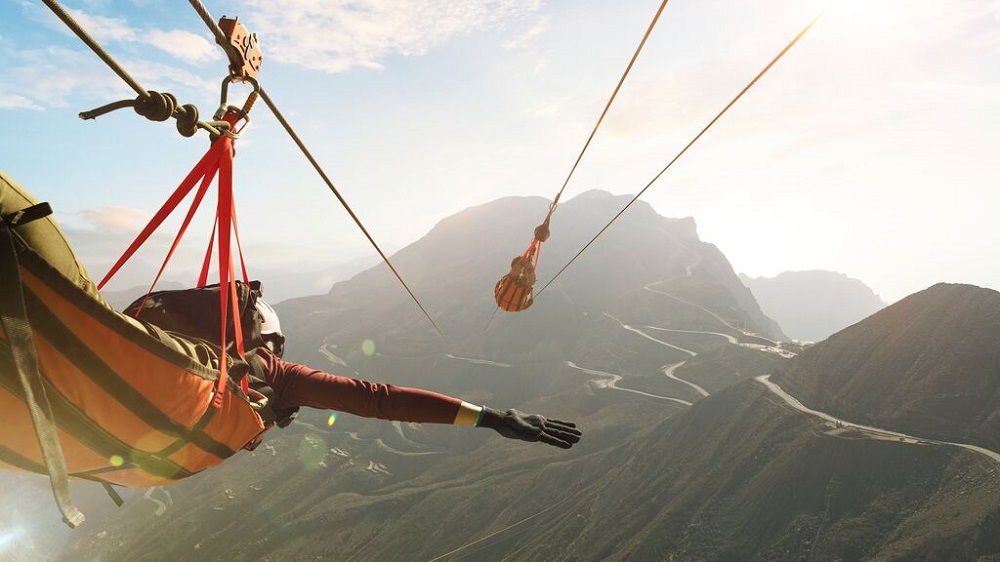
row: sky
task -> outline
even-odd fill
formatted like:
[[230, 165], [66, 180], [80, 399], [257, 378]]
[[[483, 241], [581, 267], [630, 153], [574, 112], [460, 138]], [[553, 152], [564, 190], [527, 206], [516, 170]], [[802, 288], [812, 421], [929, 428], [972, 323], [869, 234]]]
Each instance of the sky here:
[[[1000, 207], [1000, 0], [671, 0], [564, 193], [565, 200], [592, 189], [632, 195], [644, 187], [817, 13], [827, 10], [813, 29], [642, 196], [664, 217], [695, 217], [701, 239], [719, 247], [737, 271], [757, 278], [795, 270], [829, 269], [863, 281], [889, 303], [943, 280], [1000, 289], [997, 212]], [[234, 0], [204, 2], [212, 16], [236, 16], [257, 34], [264, 56], [259, 80], [380, 245], [392, 252], [424, 236], [441, 218], [504, 196], [555, 197], [661, 1], [657, 0], [349, 0]], [[91, 274], [98, 278], [209, 147], [205, 133], [185, 139], [168, 123], [153, 123], [125, 109], [85, 122], [76, 113], [136, 95], [39, 1], [3, 0], [0, 14], [0, 168], [56, 209], [56, 217]], [[243, 243], [251, 268], [317, 271], [375, 252], [262, 102], [237, 146], [234, 181]], [[62, 4], [146, 89], [169, 92], [210, 115], [217, 105], [227, 62], [189, 3], [142, 0], [77, 0]], [[193, 276], [208, 238], [210, 211], [203, 210], [170, 268], [174, 275]], [[119, 288], [151, 279], [164, 251], [161, 244], [141, 254], [120, 275]], [[237, 101], [250, 90], [243, 84], [230, 86], [230, 101]], [[177, 231], [173, 221], [157, 236], [160, 243]]]

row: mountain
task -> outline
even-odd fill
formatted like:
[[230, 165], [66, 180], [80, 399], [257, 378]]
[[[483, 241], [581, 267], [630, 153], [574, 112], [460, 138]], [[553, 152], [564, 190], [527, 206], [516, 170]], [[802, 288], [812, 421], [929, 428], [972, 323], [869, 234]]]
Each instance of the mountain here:
[[[332, 284], [343, 279], [347, 279], [368, 268], [379, 260], [375, 257], [356, 258], [331, 267], [318, 270], [298, 269], [290, 272], [288, 268], [256, 269], [253, 278], [264, 280], [264, 294], [269, 302], [276, 303], [284, 300], [323, 292]], [[149, 289], [149, 283], [122, 290], [102, 290], [102, 295], [115, 309], [124, 310], [136, 299], [146, 294]], [[158, 283], [156, 291], [181, 289], [193, 286], [194, 282], [186, 284], [178, 281], [169, 280]], [[219, 282], [216, 278], [211, 282]]]
[[[809, 407], [821, 410], [825, 375], [841, 367], [840, 354], [824, 351], [846, 337], [841, 353], [854, 352], [861, 367], [867, 357], [906, 357], [902, 349], [917, 339], [885, 337], [869, 345], [864, 321], [813, 347], [778, 345], [779, 334], [716, 248], [699, 240], [692, 220], [663, 218], [638, 204], [556, 280], [527, 312], [493, 317], [492, 286], [548, 208], [541, 198], [508, 198], [465, 211], [443, 221], [427, 236], [392, 257], [445, 336], [439, 336], [383, 266], [368, 270], [316, 297], [291, 300], [278, 307], [289, 333], [289, 358], [337, 372], [439, 390], [468, 400], [576, 421], [585, 432], [582, 443], [568, 451], [504, 439], [482, 429], [386, 422], [306, 410], [295, 424], [270, 433], [262, 446], [168, 488], [132, 492], [121, 510], [96, 513], [61, 549], [44, 553], [58, 560], [242, 560], [331, 559], [355, 561], [482, 560], [990, 560], [1000, 556], [1000, 463], [981, 451], [853, 427], [849, 395], [834, 404], [845, 422], [825, 420], [796, 409], [758, 378], [766, 374]], [[949, 331], [970, 341], [956, 350], [932, 344], [917, 365], [988, 364], [998, 346], [981, 332], [997, 333], [990, 311], [996, 293], [968, 297], [959, 290], [928, 299], [935, 304], [911, 317], [906, 299], [868, 319], [910, 333], [936, 333], [944, 310]], [[542, 256], [539, 288], [623, 204], [623, 198], [594, 191], [560, 205]], [[47, 521], [21, 519], [38, 546], [62, 535], [53, 507]], [[906, 401], [929, 398], [916, 392], [900, 397], [885, 385], [870, 387], [882, 404], [910, 413]], [[992, 368], [962, 370], [981, 387], [998, 377]], [[990, 407], [985, 402], [965, 427], [974, 428]]]
[[[160, 493], [159, 504], [131, 501], [124, 516], [75, 538], [62, 559], [92, 558], [109, 552], [133, 560], [172, 558], [211, 560], [231, 559], [450, 560], [464, 559], [546, 561], [593, 560], [630, 561], [661, 560], [925, 560], [988, 561], [1000, 558], [1000, 454], [850, 426], [865, 421], [843, 413], [844, 423], [798, 411], [754, 376], [766, 372], [810, 408], [823, 410], [822, 396], [838, 381], [822, 379], [843, 364], [830, 346], [854, 342], [856, 356], [905, 355], [914, 334], [938, 332], [943, 324], [966, 337], [988, 326], [996, 333], [995, 307], [1000, 293], [972, 287], [940, 285], [914, 295], [786, 361], [746, 343], [732, 343], [708, 331], [667, 332], [648, 326], [639, 331], [699, 351], [677, 375], [705, 386], [708, 397], [693, 398], [691, 407], [634, 391], [651, 377], [640, 366], [655, 353], [641, 347], [645, 337], [618, 340], [612, 347], [623, 357], [621, 386], [609, 386], [598, 368], [584, 374], [569, 364], [547, 375], [543, 391], [524, 402], [525, 409], [567, 412], [585, 428], [585, 441], [570, 451], [535, 447], [447, 427], [369, 424], [329, 432], [315, 416], [268, 441], [264, 448]], [[996, 341], [975, 337], [958, 351], [973, 360], [995, 358]], [[903, 325], [905, 333], [867, 345], [873, 327]], [[995, 359], [991, 368], [963, 371], [962, 375], [981, 384], [997, 380]], [[497, 366], [484, 373], [468, 372], [482, 383], [513, 375]], [[879, 387], [870, 389], [887, 403], [908, 403], [919, 395], [895, 396]], [[933, 346], [919, 363], [949, 360], [950, 351]], [[605, 315], [607, 327], [636, 335]], [[725, 380], [734, 369], [745, 369], [736, 380]], [[666, 358], [670, 349], [662, 344], [656, 352]], [[154, 509], [169, 504], [159, 518]]]
[[[668, 219], [657, 214], [647, 203], [637, 202], [536, 299], [536, 305], [521, 314], [505, 314], [490, 322], [496, 308], [492, 295], [493, 284], [508, 270], [511, 259], [525, 251], [535, 225], [545, 216], [549, 202], [538, 197], [509, 197], [463, 211], [440, 222], [424, 237], [390, 257], [394, 264], [443, 332], [441, 339], [384, 264], [335, 285], [326, 296], [294, 299], [278, 309], [283, 317], [289, 317], [289, 344], [305, 358], [321, 359], [316, 352], [326, 338], [353, 343], [358, 350], [363, 339], [370, 338], [388, 353], [443, 348], [444, 342], [479, 355], [499, 354], [503, 346], [516, 345], [521, 354], [536, 341], [556, 338], [562, 354], [579, 341], [583, 317], [636, 312], [642, 320], [712, 328], [722, 321], [776, 340], [783, 336], [776, 324], [762, 313], [749, 290], [741, 284], [725, 257], [715, 246], [699, 241], [693, 219]], [[536, 293], [630, 198], [593, 190], [561, 204], [552, 221], [552, 237], [541, 250]]]
[[778, 322], [784, 332], [796, 340], [809, 341], [820, 341], [832, 334], [870, 315], [886, 306], [885, 302], [862, 282], [840, 273], [815, 270], [784, 272], [772, 278], [761, 277], [753, 278], [741, 274], [740, 279], [751, 291], [764, 313]]
[[806, 404], [851, 419], [941, 440], [966, 442], [1000, 450], [1000, 292], [968, 285], [939, 284], [908, 297], [817, 345], [778, 372], [774, 378]]

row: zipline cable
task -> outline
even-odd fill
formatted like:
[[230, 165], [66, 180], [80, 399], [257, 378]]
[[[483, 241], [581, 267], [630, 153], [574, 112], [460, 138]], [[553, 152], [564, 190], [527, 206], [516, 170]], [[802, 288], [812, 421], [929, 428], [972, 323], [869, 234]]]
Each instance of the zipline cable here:
[[[438, 334], [444, 337], [443, 333], [386, 255], [322, 168], [271, 99], [262, 86], [259, 91], [260, 96], [295, 143], [368, 240], [402, 285], [412, 299], [434, 328]], [[221, 29], [199, 0], [188, 0], [191, 5], [216, 37], [218, 43], [228, 52], [232, 48]]]
[[347, 212], [402, 285], [412, 299], [440, 336], [445, 337], [441, 330], [413, 292], [403, 279], [401, 275], [374, 239], [367, 229], [315, 159], [275, 105], [265, 90], [261, 87], [259, 95], [270, 109], [292, 139], [312, 165], [331, 191], [336, 197]]
[[[373, 238], [285, 119], [265, 91], [261, 89], [260, 94], [279, 121], [320, 175], [379, 254], [438, 333], [443, 337], [443, 333], [406, 283], [395, 267], [377, 244]], [[100, 46], [56, 0], [42, 0], [45, 5], [68, 27], [111, 69], [137, 93], [140, 98], [147, 99], [152, 98], [152, 93], [148, 91], [140, 84]], [[204, 7], [198, 0], [190, 0], [191, 4], [215, 36], [218, 42], [227, 52], [227, 56], [232, 48], [223, 32]], [[81, 118], [92, 118], [111, 110], [135, 105], [135, 102], [125, 101], [109, 105], [94, 111], [82, 113]], [[197, 127], [205, 129], [214, 135], [226, 134], [228, 132], [218, 130], [211, 124], [199, 121]], [[172, 114], [164, 117], [178, 117], [184, 108], [174, 108], [168, 105]]]
[[151, 120], [164, 121], [172, 117], [176, 119], [178, 131], [183, 135], [189, 137], [194, 135], [200, 127], [215, 136], [225, 135], [236, 138], [225, 128], [229, 123], [199, 121], [197, 109], [191, 104], [181, 105], [171, 94], [148, 91], [140, 84], [105, 50], [86, 31], [56, 0], [42, 0], [44, 4], [114, 72], [139, 95], [135, 100], [126, 100], [112, 103], [90, 111], [80, 112], [79, 117], [86, 120], [93, 119], [110, 111], [127, 107], [132, 107], [141, 115]]
[[61, 20], [108, 66], [139, 95], [145, 97], [150, 93], [144, 88], [99, 45], [55, 0], [42, 0], [45, 5]]
[[510, 273], [504, 275], [494, 286], [494, 296], [497, 306], [483, 331], [488, 329], [497, 311], [501, 308], [508, 312], [518, 312], [528, 309], [534, 303], [533, 290], [541, 246], [550, 236], [550, 222], [562, 195], [598, 130], [658, 21], [669, 0], [663, 0], [643, 36], [582, 148], [562, 185], [549, 207], [544, 221], [534, 229], [532, 241], [525, 252], [511, 262]]
[[604, 119], [644, 46], [651, 33], [658, 21], [669, 0], [663, 0], [646, 31], [604, 108], [565, 180], [550, 207], [550, 215], [557, 205], [565, 189]]
[[633, 204], [647, 190], [696, 142], [765, 74], [809, 31], [825, 12], [825, 9], [812, 19], [733, 99], [657, 174], [627, 204], [561, 269], [537, 292], [536, 296], [540, 294], [557, 278]]

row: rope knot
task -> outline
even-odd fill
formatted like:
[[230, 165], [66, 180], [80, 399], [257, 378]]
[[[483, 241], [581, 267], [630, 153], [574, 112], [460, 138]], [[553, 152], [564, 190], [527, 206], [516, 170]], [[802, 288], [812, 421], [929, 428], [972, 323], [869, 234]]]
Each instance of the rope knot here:
[[134, 106], [136, 113], [150, 120], [163, 122], [170, 118], [173, 114], [177, 107], [177, 100], [172, 94], [149, 91], [147, 96], [140, 95], [136, 98]]
[[198, 129], [199, 112], [196, 106], [192, 104], [186, 104], [177, 108], [174, 114], [177, 120], [176, 127], [179, 133], [185, 137], [192, 137], [197, 133]]

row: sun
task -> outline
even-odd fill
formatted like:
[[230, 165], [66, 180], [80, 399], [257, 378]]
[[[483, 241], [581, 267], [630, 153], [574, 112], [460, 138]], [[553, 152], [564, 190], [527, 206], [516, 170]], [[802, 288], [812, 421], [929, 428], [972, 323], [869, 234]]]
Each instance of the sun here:
[[833, 0], [828, 3], [821, 25], [827, 27], [843, 40], [863, 44], [905, 43], [925, 35], [938, 33], [950, 20], [954, 9], [948, 9], [949, 3], [936, 0]]
[[879, 43], [907, 41], [927, 35], [933, 35], [939, 33], [952, 22], [956, 11], [950, 3], [937, 0], [834, 0], [830, 7], [828, 15], [833, 22], [845, 35], [849, 35], [853, 41]]

